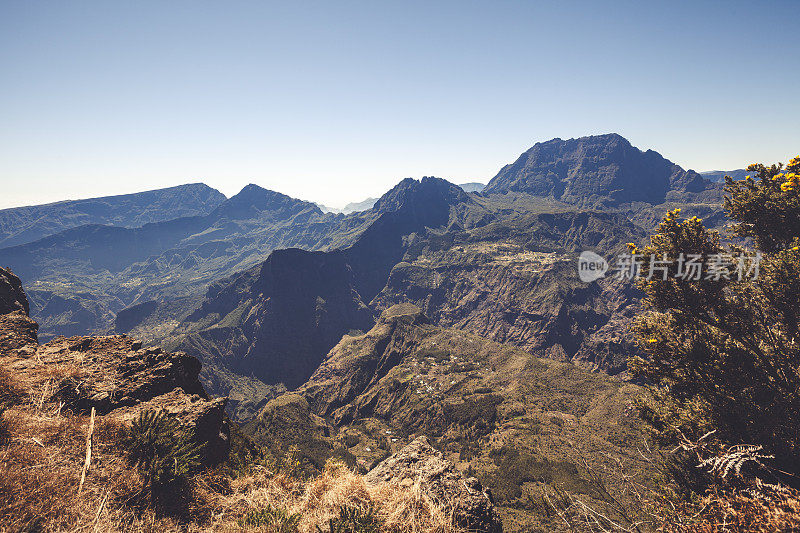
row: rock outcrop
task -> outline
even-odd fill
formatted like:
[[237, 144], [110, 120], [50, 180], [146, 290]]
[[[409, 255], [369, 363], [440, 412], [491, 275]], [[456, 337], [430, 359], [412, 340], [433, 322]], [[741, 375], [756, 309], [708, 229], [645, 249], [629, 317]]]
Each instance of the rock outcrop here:
[[11, 270], [0, 268], [0, 314], [5, 314], [17, 311], [21, 311], [28, 315], [29, 312], [29, 303], [22, 287], [21, 281]]
[[623, 251], [626, 242], [641, 242], [645, 234], [623, 216], [615, 213], [566, 213], [535, 214], [517, 221], [492, 224], [466, 235], [459, 235], [451, 241], [429, 242], [409, 250], [403, 261], [394, 266], [384, 288], [371, 302], [373, 309], [382, 310], [401, 302], [415, 303], [438, 326], [461, 329], [503, 343], [513, 344], [535, 355], [578, 362], [592, 368], [617, 373], [625, 370], [627, 359], [636, 349], [627, 339], [625, 319], [632, 314], [639, 295], [633, 284], [609, 278], [588, 284], [578, 279], [575, 261], [581, 250], [596, 250], [605, 257], [613, 258], [614, 250]]
[[484, 491], [479, 481], [473, 477], [465, 478], [456, 468], [454, 464], [443, 457], [442, 453], [432, 447], [425, 436], [421, 436], [376, 466], [364, 477], [367, 484], [376, 485], [382, 483], [394, 484], [406, 488], [419, 484], [421, 490], [437, 503], [453, 510], [453, 519], [456, 525], [469, 531], [485, 533], [500, 533], [503, 529], [501, 521], [495, 510], [489, 493]]
[[40, 346], [36, 337], [37, 324], [27, 316], [27, 299], [18, 278], [6, 270], [0, 269], [0, 300], [6, 313], [0, 314], [0, 367], [15, 376], [15, 380], [31, 389], [41, 390], [41, 402], [58, 404], [61, 409], [87, 415], [93, 408], [98, 415], [129, 421], [145, 410], [163, 410], [175, 416], [182, 425], [192, 431], [198, 443], [204, 444], [203, 452], [206, 463], [217, 463], [228, 454], [229, 427], [224, 415], [226, 398], [210, 399], [198, 379], [201, 368], [199, 360], [182, 353], [168, 353], [159, 348], [144, 348], [142, 343], [122, 335], [97, 337], [60, 337]]
[[29, 304], [20, 280], [14, 273], [7, 269], [0, 268], [0, 356], [21, 353], [28, 355], [34, 353], [38, 344], [37, 333], [38, 325], [28, 317], [29, 310]]

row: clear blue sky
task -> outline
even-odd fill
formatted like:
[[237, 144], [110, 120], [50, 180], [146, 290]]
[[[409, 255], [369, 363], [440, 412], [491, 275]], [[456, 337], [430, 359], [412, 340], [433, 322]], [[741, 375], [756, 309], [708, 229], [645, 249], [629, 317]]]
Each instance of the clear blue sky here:
[[339, 205], [383, 192], [403, 177], [440, 176], [455, 182], [487, 180], [536, 141], [609, 132], [619, 132], [640, 148], [652, 148], [684, 167], [700, 170], [739, 168], [752, 161], [783, 161], [800, 152], [800, 34], [796, 27], [800, 2], [458, 2], [350, 2], [52, 1], [0, 1], [0, 207], [138, 191], [200, 180], [230, 195], [251, 182], [301, 198]]

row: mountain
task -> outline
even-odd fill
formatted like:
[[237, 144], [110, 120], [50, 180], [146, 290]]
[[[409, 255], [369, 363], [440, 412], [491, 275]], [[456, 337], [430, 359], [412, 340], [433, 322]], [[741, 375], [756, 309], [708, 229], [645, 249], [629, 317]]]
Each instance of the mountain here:
[[321, 204], [316, 204], [325, 212], [347, 214], [368, 210], [372, 208], [377, 199], [371, 197], [362, 201], [349, 203], [340, 209], [328, 207]]
[[237, 195], [224, 201], [206, 215], [183, 217], [133, 228], [92, 224], [75, 227], [33, 242], [0, 250], [3, 265], [11, 266], [27, 285], [33, 305], [32, 313], [40, 323], [45, 336], [83, 334], [107, 328], [113, 320], [115, 312], [129, 306], [157, 299], [162, 301], [204, 290], [208, 283], [252, 266], [265, 259], [273, 249], [294, 246], [313, 248], [328, 236], [339, 219], [323, 213], [314, 205], [249, 184]]
[[159, 222], [182, 217], [208, 214], [226, 199], [220, 192], [201, 183], [196, 183], [131, 194], [61, 202], [36, 206], [12, 208], [0, 210], [0, 248], [32, 242], [67, 229], [89, 224], [138, 227], [148, 223]]
[[741, 180], [751, 173], [746, 170], [748, 169], [736, 169], [738, 170], [722, 171], [717, 170], [713, 171], [709, 171], [699, 172], [706, 179], [713, 182], [724, 182], [725, 176], [731, 176], [735, 180]]
[[649, 474], [650, 464], [636, 452], [636, 444], [643, 436], [640, 420], [627, 407], [640, 389], [600, 373], [591, 373], [571, 364], [533, 357], [522, 350], [458, 330], [436, 327], [416, 306], [405, 304], [388, 308], [369, 332], [345, 336], [328, 354], [320, 366], [302, 386], [267, 403], [255, 418], [245, 424], [242, 430], [263, 445], [296, 445], [301, 457], [321, 467], [327, 457], [344, 447], [359, 468], [367, 469], [422, 434], [451, 461], [478, 478], [483, 486], [489, 488], [507, 531], [549, 530], [545, 513], [538, 513], [530, 504], [544, 488], [557, 487], [599, 506], [604, 498], [592, 485], [585, 466], [614, 475], [616, 461], [624, 461], [630, 472]]
[[620, 135], [614, 133], [566, 140], [556, 139], [536, 144], [511, 164], [504, 166], [483, 190], [484, 194], [522, 192], [536, 196], [552, 198], [582, 208], [611, 207], [638, 202], [660, 204], [670, 199], [682, 199], [688, 194], [712, 194], [716, 187], [694, 171], [688, 171], [669, 161], [653, 150], [641, 151]]
[[252, 415], [257, 407], [273, 396], [277, 386], [296, 387], [311, 375], [327, 353], [343, 336], [370, 328], [376, 315], [398, 303], [410, 302], [422, 307], [437, 325], [462, 329], [554, 359], [572, 360], [590, 368], [618, 372], [625, 370], [627, 357], [636, 351], [623, 334], [626, 321], [637, 310], [638, 293], [630, 283], [611, 279], [588, 285], [578, 280], [575, 262], [579, 250], [590, 249], [607, 254], [624, 249], [628, 241], [642, 242], [645, 234], [619, 213], [544, 213], [499, 219], [487, 214], [487, 208], [455, 185], [435, 177], [403, 181], [377, 201], [372, 211], [376, 216], [349, 247], [327, 251], [275, 250], [263, 264], [212, 284], [193, 312], [185, 314], [174, 328], [160, 328], [167, 314], [151, 303], [119, 313], [117, 322], [125, 322], [124, 330], [198, 357], [205, 363], [204, 383], [208, 389], [231, 397], [232, 414], [240, 420]]
[[466, 192], [481, 192], [486, 186], [486, 184], [478, 182], [471, 182], [467, 183], [458, 184], [459, 187]]
[[[369, 215], [371, 221], [349, 247], [327, 251], [309, 251], [297, 249], [275, 250], [263, 263], [241, 273], [212, 284], [197, 308], [168, 333], [162, 333], [165, 345], [200, 357], [208, 369], [222, 367], [215, 377], [207, 376], [207, 386], [218, 392], [240, 399], [241, 377], [252, 377], [269, 385], [283, 384], [293, 388], [306, 380], [317, 367], [326, 353], [349, 331], [368, 329], [374, 323], [373, 312], [367, 305], [383, 288], [392, 268], [401, 261], [413, 235], [423, 235], [433, 228], [460, 227], [472, 220], [470, 208], [480, 212], [481, 208], [458, 187], [444, 180], [426, 177], [419, 181], [405, 179], [378, 200]], [[259, 386], [248, 380], [244, 387]], [[138, 309], [125, 312], [134, 315]], [[137, 334], [147, 332], [135, 328]]]
[[371, 197], [366, 199], [359, 202], [352, 202], [347, 204], [341, 211], [342, 213], [347, 214], [354, 212], [364, 211], [372, 208], [377, 199]]

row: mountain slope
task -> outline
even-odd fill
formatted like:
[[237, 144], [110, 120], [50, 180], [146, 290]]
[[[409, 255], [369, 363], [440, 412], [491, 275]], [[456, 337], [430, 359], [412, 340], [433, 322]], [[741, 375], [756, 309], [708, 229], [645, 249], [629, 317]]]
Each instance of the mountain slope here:
[[556, 139], [536, 144], [513, 163], [502, 168], [483, 190], [483, 194], [504, 193], [515, 191], [543, 197], [550, 197], [580, 207], [606, 207], [635, 202], [659, 204], [687, 193], [701, 193], [715, 187], [694, 171], [686, 171], [652, 150], [640, 151], [617, 133], [565, 140]]
[[205, 215], [225, 201], [225, 196], [218, 191], [201, 183], [197, 183], [131, 194], [61, 202], [43, 205], [13, 208], [0, 210], [0, 248], [28, 243], [73, 227], [89, 224], [111, 225], [125, 227], [138, 227], [148, 223], [157, 222], [188, 216]]
[[316, 248], [337, 221], [335, 217], [323, 215], [315, 205], [251, 185], [206, 215], [179, 218], [132, 228], [98, 225], [84, 225], [61, 232], [35, 242], [0, 250], [3, 263], [17, 271], [28, 287], [33, 305], [32, 313], [41, 324], [44, 336], [60, 334], [83, 334], [108, 328], [117, 310], [146, 301], [189, 295], [204, 288], [207, 283], [252, 266], [265, 259], [273, 249], [294, 246]]
[[416, 306], [405, 304], [387, 309], [373, 328], [363, 335], [345, 336], [303, 386], [266, 404], [257, 418], [246, 424], [243, 430], [262, 443], [282, 442], [291, 428], [304, 427], [306, 432], [291, 439], [310, 460], [324, 464], [324, 450], [344, 446], [364, 469], [423, 434], [463, 471], [471, 471], [491, 491], [504, 519], [507, 532], [547, 526], [548, 520], [529, 505], [545, 485], [556, 486], [594, 502], [602, 499], [580, 466], [585, 458], [593, 468], [613, 470], [617, 460], [623, 461], [633, 472], [647, 472], [648, 464], [634, 449], [642, 434], [638, 418], [627, 409], [638, 388], [601, 374], [587, 372], [572, 364], [536, 358], [519, 349], [456, 330], [434, 327]]

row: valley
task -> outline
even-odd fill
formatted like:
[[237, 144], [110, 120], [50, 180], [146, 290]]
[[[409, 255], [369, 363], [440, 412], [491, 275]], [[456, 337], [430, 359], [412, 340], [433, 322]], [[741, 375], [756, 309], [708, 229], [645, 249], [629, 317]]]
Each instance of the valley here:
[[476, 479], [489, 491], [506, 531], [548, 530], [555, 520], [543, 499], [563, 490], [610, 514], [616, 513], [610, 501], [627, 499], [623, 480], [633, 476], [652, 486], [657, 474], [642, 451], [650, 445], [633, 405], [640, 386], [629, 381], [628, 359], [640, 352], [628, 328], [641, 309], [642, 294], [631, 281], [608, 276], [588, 285], [577, 278], [576, 258], [587, 249], [611, 260], [631, 243], [643, 245], [662, 213], [676, 205], [722, 225], [721, 187], [649, 151], [641, 151], [616, 134], [539, 143], [485, 185], [463, 187], [435, 177], [403, 180], [363, 210], [346, 213], [324, 212], [316, 205], [250, 184], [230, 199], [212, 198], [203, 212], [129, 227], [109, 219], [66, 229], [36, 240], [0, 249], [0, 262], [19, 276], [30, 299], [30, 312], [43, 342], [88, 335], [140, 339], [145, 348], [185, 354], [203, 363], [197, 378], [211, 397], [225, 398], [226, 415], [257, 446], [278, 459], [291, 450], [306, 475], [318, 475], [334, 457], [363, 475], [423, 436], [460, 472]]

